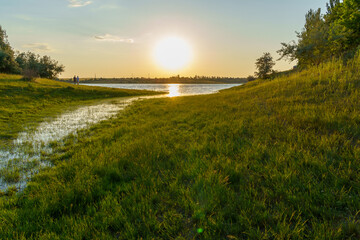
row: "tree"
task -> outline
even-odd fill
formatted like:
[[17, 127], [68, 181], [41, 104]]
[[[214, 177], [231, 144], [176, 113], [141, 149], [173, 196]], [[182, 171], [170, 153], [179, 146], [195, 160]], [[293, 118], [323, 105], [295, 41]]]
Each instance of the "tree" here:
[[310, 65], [317, 65], [329, 57], [329, 53], [326, 49], [328, 45], [328, 36], [329, 28], [321, 14], [321, 9], [315, 10], [311, 10], [306, 14], [305, 19], [305, 24], [301, 33], [297, 33], [298, 43], [294, 41], [288, 44], [281, 42], [282, 48], [276, 52], [280, 54], [279, 60], [286, 59], [290, 61], [298, 60], [298, 65], [303, 68]]
[[50, 79], [54, 78], [60, 73], [64, 71], [64, 66], [59, 64], [57, 61], [53, 60], [48, 56], [43, 56], [40, 60], [39, 65], [40, 63], [40, 66], [39, 75], [44, 78], [50, 78]]
[[256, 67], [258, 71], [254, 73], [259, 78], [265, 79], [269, 77], [269, 73], [270, 75], [272, 73], [272, 69], [275, 64], [272, 57], [270, 53], [266, 52], [268, 53], [264, 53], [262, 57], [261, 57], [256, 60]]
[[344, 50], [347, 51], [355, 49], [360, 45], [360, 0], [344, 0], [343, 2], [337, 1], [331, 5], [331, 2], [328, 6], [328, 13], [325, 17], [331, 24], [342, 30], [341, 33], [345, 39], [344, 44]]
[[18, 53], [16, 60], [20, 67], [21, 67], [23, 75], [25, 72], [33, 77], [51, 78], [49, 79], [54, 78], [60, 73], [64, 71], [64, 66], [59, 64], [57, 61], [53, 60], [48, 56], [39, 57], [41, 56], [31, 52], [26, 52], [28, 53]]
[[331, 0], [327, 5], [327, 13], [324, 15], [321, 14], [321, 9], [315, 10], [311, 10], [306, 14], [305, 23], [303, 30], [297, 34], [298, 42], [293, 41], [289, 44], [281, 43], [282, 47], [281, 49], [277, 51], [280, 55], [279, 59], [285, 59], [291, 61], [297, 60], [299, 68], [305, 68], [309, 66], [316, 65], [333, 58], [341, 58], [345, 59], [353, 57], [360, 45], [360, 0]]
[[54, 78], [60, 73], [64, 71], [64, 66], [60, 64], [56, 61], [51, 59], [49, 56], [45, 56], [41, 57], [32, 52], [22, 53], [17, 53], [15, 58], [15, 54], [8, 41], [8, 39], [5, 29], [4, 31], [0, 25], [0, 72], [7, 73], [21, 73], [26, 76], [30, 78], [37, 77], [50, 78]]
[[0, 72], [7, 73], [17, 73], [19, 72], [19, 68], [15, 60], [14, 53], [13, 49], [11, 47], [8, 41], [8, 37], [5, 30], [4, 31], [0, 25]]
[[248, 82], [256, 80], [256, 78], [254, 76], [250, 75], [247, 77], [247, 81], [250, 81]]

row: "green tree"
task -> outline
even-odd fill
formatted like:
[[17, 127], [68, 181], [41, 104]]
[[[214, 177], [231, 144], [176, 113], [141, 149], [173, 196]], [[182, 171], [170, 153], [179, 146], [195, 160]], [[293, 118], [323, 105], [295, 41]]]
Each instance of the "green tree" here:
[[0, 25], [0, 72], [7, 73], [17, 73], [19, 72], [19, 68], [15, 60], [14, 53], [13, 49], [11, 47], [8, 41], [8, 37], [5, 30], [4, 31]]
[[360, 0], [346, 0], [342, 1], [338, 0], [331, 0], [327, 5], [327, 13], [324, 15], [321, 14], [321, 9], [315, 10], [310, 10], [306, 15], [306, 19], [304, 27], [300, 33], [297, 33], [298, 40], [297, 42], [293, 41], [290, 43], [281, 43], [282, 47], [278, 52], [280, 55], [280, 59], [286, 59], [290, 61], [297, 60], [300, 68], [305, 68], [312, 65], [317, 65], [332, 58], [337, 58], [341, 57], [345, 59], [354, 55], [359, 47], [360, 43]]
[[317, 65], [329, 57], [329, 52], [325, 51], [328, 45], [328, 27], [324, 19], [321, 14], [321, 9], [317, 10], [311, 10], [306, 14], [305, 19], [305, 24], [302, 32], [298, 33], [297, 32], [298, 42], [292, 41], [290, 44], [282, 43], [281, 42], [282, 48], [276, 52], [280, 54], [279, 60], [284, 58], [290, 61], [298, 60], [298, 65], [303, 68], [310, 65]]
[[273, 58], [270, 53], [267, 52], [263, 54], [263, 56], [257, 59], [255, 64], [258, 71], [254, 73], [259, 78], [265, 79], [269, 77], [269, 76], [273, 71], [272, 69], [275, 64]]
[[39, 75], [44, 78], [50, 78], [50, 79], [54, 78], [60, 73], [64, 71], [64, 66], [59, 64], [58, 62], [52, 59], [48, 56], [42, 56], [44, 57], [40, 58], [39, 65], [40, 63], [39, 70]]
[[353, 50], [357, 48], [360, 44], [360, 0], [345, 0], [342, 2], [338, 1], [330, 7], [328, 4], [328, 14], [324, 17], [329, 21], [331, 25], [337, 26], [338, 29], [341, 29], [341, 34], [340, 36], [344, 39], [342, 44], [343, 46], [344, 52]]
[[39, 57], [41, 56], [31, 52], [26, 52], [28, 53], [19, 53], [16, 58], [17, 63], [18, 63], [22, 70], [23, 75], [24, 74], [26, 73], [31, 79], [31, 77], [54, 78], [60, 73], [64, 71], [64, 66], [58, 63], [57, 61], [53, 60], [48, 56]]
[[350, 53], [354, 54], [358, 45], [360, 44], [360, 1], [346, 0], [342, 2], [339, 0], [331, 0], [329, 4], [327, 4], [327, 13], [324, 17], [329, 27], [329, 41], [328, 50], [332, 55], [337, 57], [349, 54]]

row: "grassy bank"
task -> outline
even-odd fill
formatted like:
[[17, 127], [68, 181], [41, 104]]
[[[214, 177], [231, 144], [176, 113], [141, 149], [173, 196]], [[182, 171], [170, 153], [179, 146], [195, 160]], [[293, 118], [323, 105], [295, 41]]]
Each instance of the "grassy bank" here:
[[136, 103], [116, 119], [110, 120], [81, 133], [80, 141], [73, 147], [71, 139], [51, 157], [56, 167], [44, 171], [31, 182], [25, 191], [17, 196], [0, 198], [0, 238], [59, 239], [281, 239], [356, 239], [360, 237], [360, 57], [347, 66], [336, 61], [299, 73], [269, 81], [257, 81], [213, 95], [166, 99], [155, 99]]
[[154, 94], [145, 91], [125, 90], [80, 86], [44, 79], [37, 79], [33, 81], [28, 81], [17, 75], [12, 75], [0, 74], [0, 143], [3, 143], [7, 140], [15, 138], [19, 132], [24, 130], [24, 127], [30, 127], [35, 125], [46, 117], [53, 116], [72, 106], [77, 106], [87, 103], [85, 102], [106, 98], [132, 96], [137, 95]]

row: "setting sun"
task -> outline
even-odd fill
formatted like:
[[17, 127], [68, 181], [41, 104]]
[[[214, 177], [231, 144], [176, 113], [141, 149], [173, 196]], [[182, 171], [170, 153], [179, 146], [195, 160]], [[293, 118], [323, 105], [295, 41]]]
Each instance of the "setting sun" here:
[[189, 64], [191, 60], [193, 55], [192, 50], [190, 46], [184, 39], [177, 37], [166, 37], [159, 41], [156, 45], [154, 51], [154, 58], [157, 64], [163, 68], [171, 71], [178, 70], [184, 68], [188, 64]]

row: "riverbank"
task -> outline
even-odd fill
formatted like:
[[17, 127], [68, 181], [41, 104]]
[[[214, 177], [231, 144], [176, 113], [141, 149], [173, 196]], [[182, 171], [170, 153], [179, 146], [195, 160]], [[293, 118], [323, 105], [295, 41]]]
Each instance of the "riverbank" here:
[[55, 167], [43, 171], [35, 177], [22, 194], [0, 198], [0, 238], [54, 239], [58, 238], [85, 239], [267, 239], [355, 239], [360, 237], [360, 104], [360, 56], [346, 66], [335, 61], [304, 71], [272, 80], [259, 80], [211, 95], [149, 100], [135, 103], [116, 118], [104, 122], [80, 133], [78, 142], [74, 145], [70, 137], [50, 158]]
[[33, 81], [28, 81], [17, 75], [12, 75], [0, 74], [0, 144], [5, 144], [8, 140], [15, 139], [18, 133], [23, 131], [26, 128], [32, 128], [47, 117], [55, 116], [69, 108], [79, 106], [90, 103], [91, 101], [108, 98], [123, 97], [158, 94], [150, 91], [140, 91], [119, 89], [103, 88], [99, 88], [87, 86], [82, 86], [45, 79], [37, 79]]

